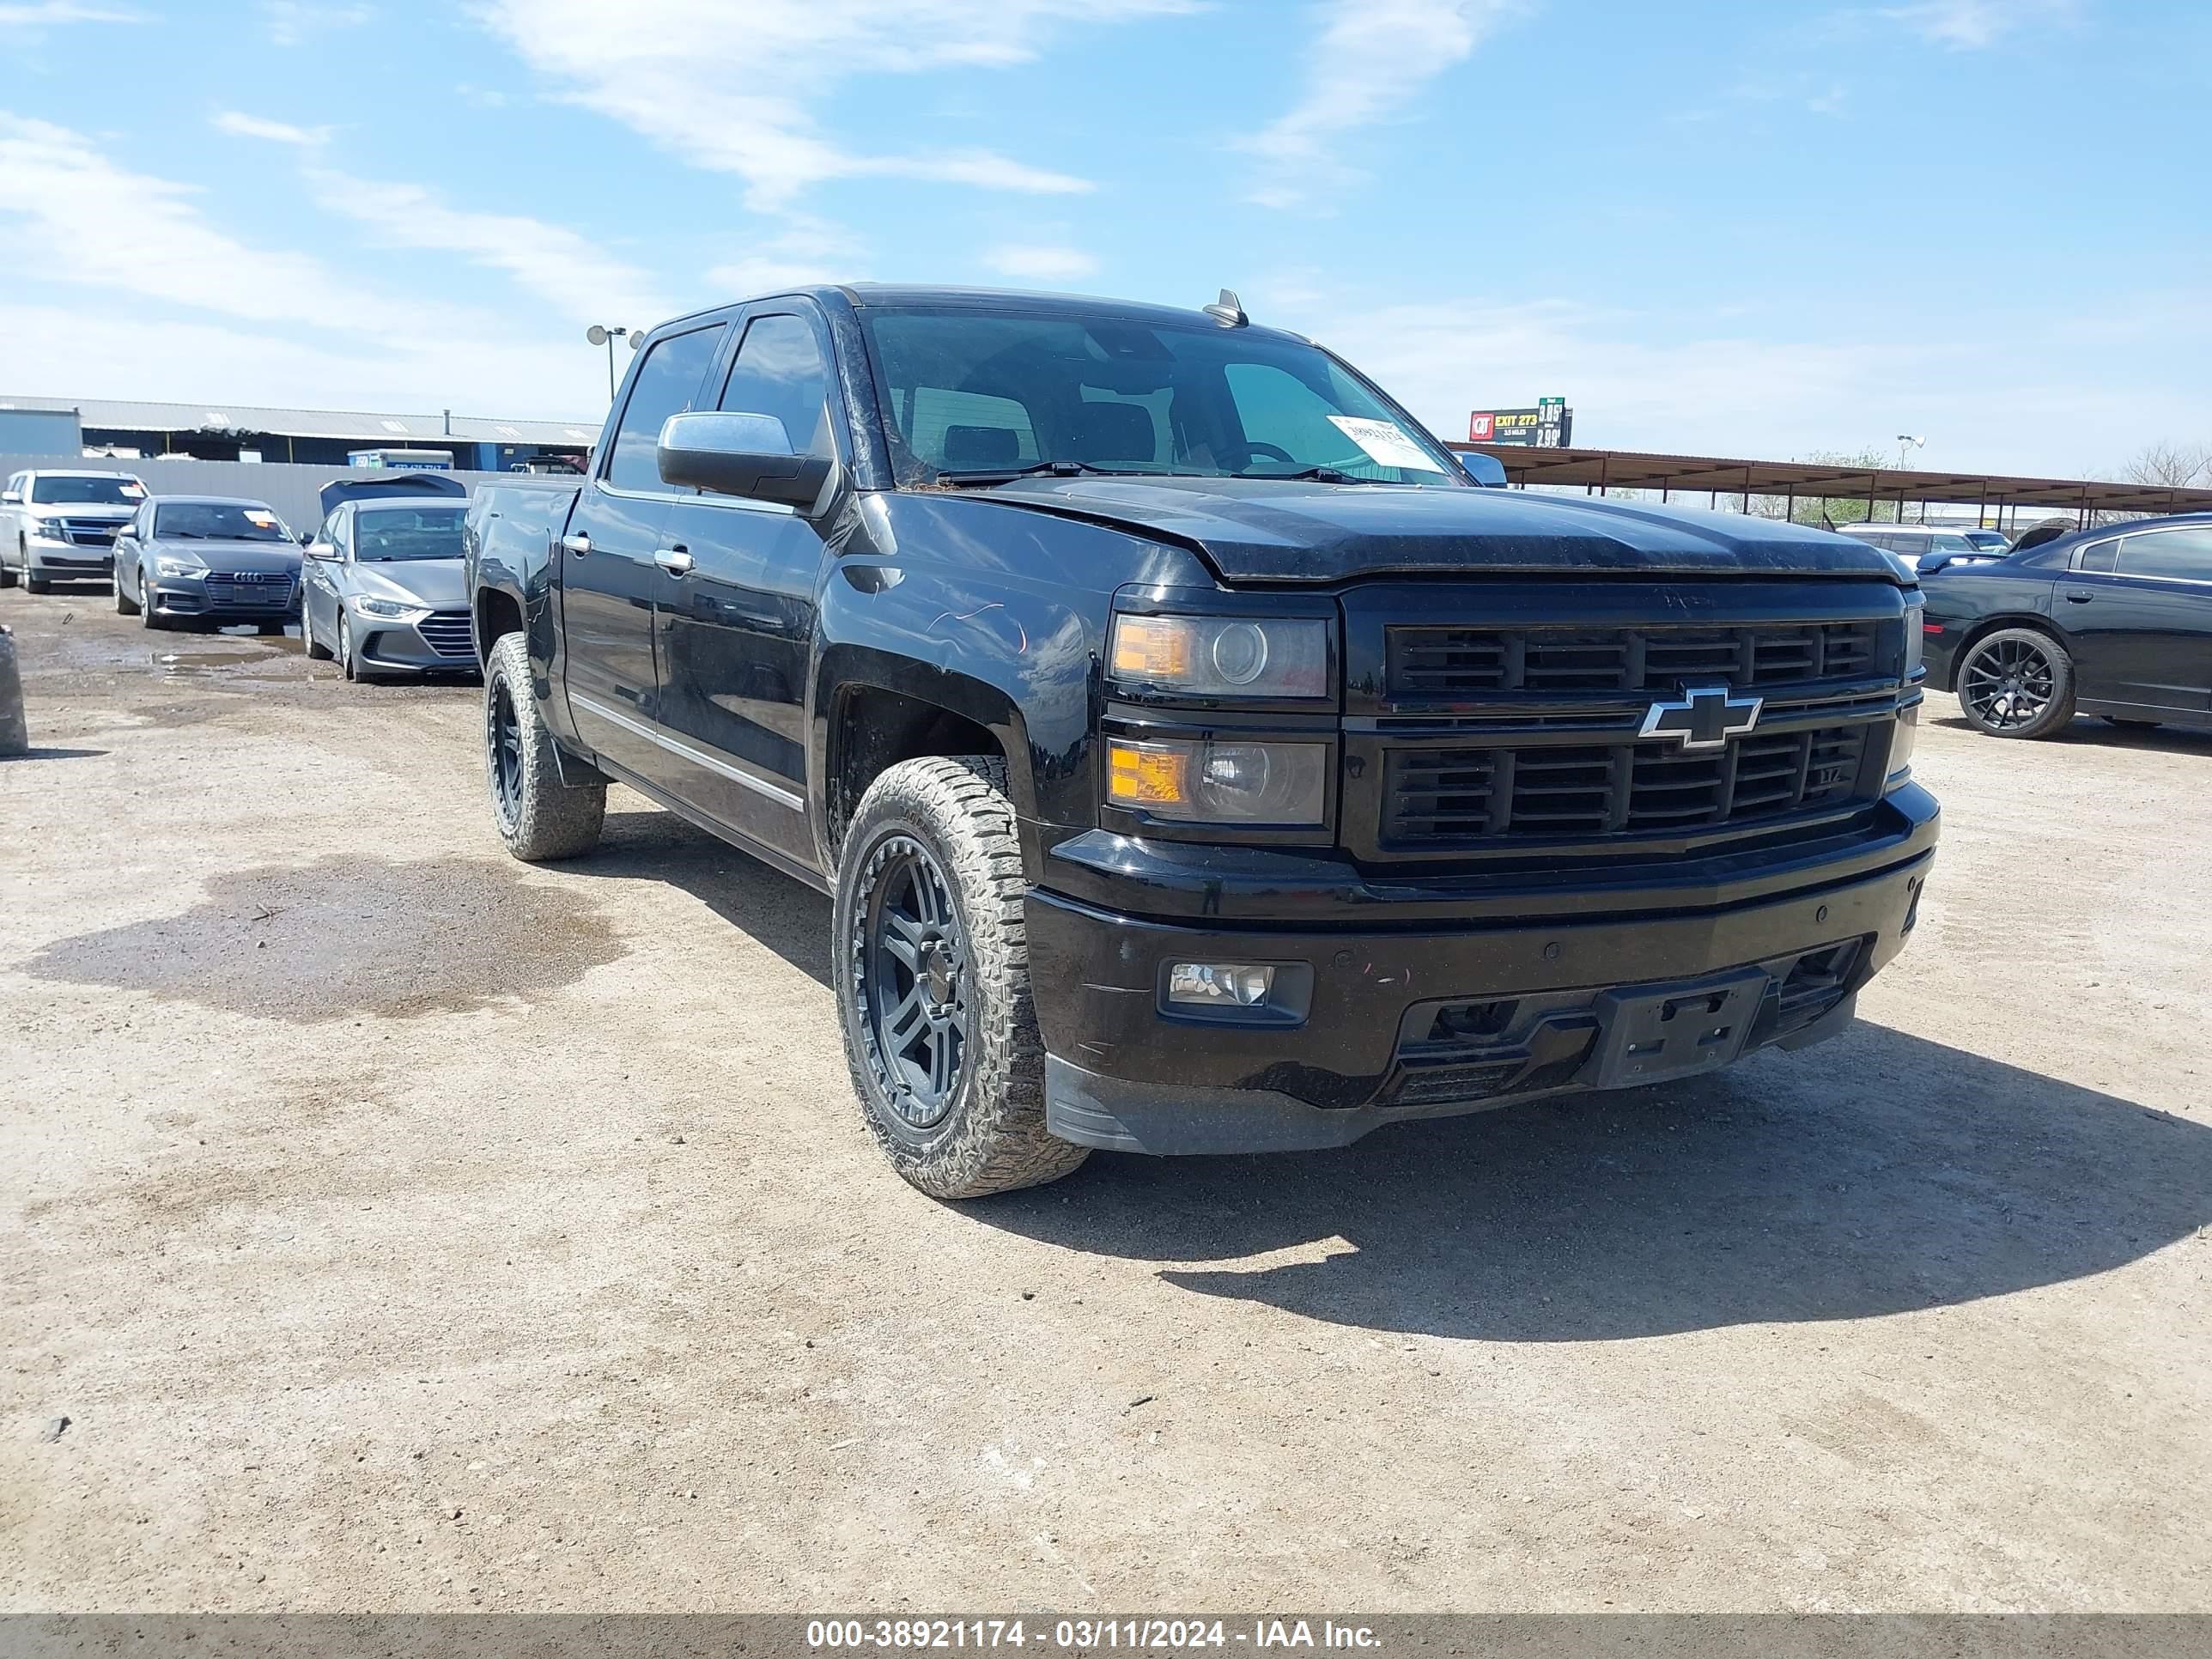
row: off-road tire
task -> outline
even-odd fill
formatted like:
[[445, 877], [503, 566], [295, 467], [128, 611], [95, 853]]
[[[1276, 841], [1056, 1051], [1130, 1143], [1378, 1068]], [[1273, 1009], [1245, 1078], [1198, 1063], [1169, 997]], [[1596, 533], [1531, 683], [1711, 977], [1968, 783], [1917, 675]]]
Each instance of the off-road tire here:
[[122, 573], [118, 569], [112, 579], [115, 610], [118, 615], [128, 617], [141, 615], [141, 607], [137, 601], [130, 597]]
[[[1043, 1047], [1031, 998], [1024, 910], [1026, 884], [1004, 762], [995, 757], [918, 758], [886, 769], [867, 789], [844, 836], [833, 910], [832, 964], [840, 1024], [853, 1083], [869, 1129], [900, 1176], [921, 1192], [940, 1199], [975, 1198], [1048, 1182], [1074, 1171], [1089, 1150], [1049, 1134], [1045, 1126]], [[865, 921], [872, 884], [895, 840], [908, 837], [926, 848], [945, 876], [964, 949], [970, 1021], [952, 1103], [940, 1122], [919, 1130], [898, 1115], [875, 1057], [860, 1001]]]
[[[501, 636], [487, 658], [483, 683], [488, 790], [495, 825], [509, 852], [522, 861], [538, 862], [575, 857], [592, 850], [601, 839], [606, 798], [605, 781], [564, 783], [550, 733], [541, 719], [532, 691], [532, 678], [526, 635], [518, 632]], [[520, 780], [513, 803], [501, 801], [495, 755], [490, 751], [495, 700], [503, 693], [509, 698], [519, 738]]]
[[[2075, 674], [2070, 655], [2054, 636], [2034, 629], [2002, 629], [1979, 638], [1959, 661], [1955, 679], [1962, 712], [1970, 725], [1986, 735], [2013, 739], [2033, 739], [2049, 737], [2067, 728], [2075, 714]], [[2043, 709], [2032, 719], [2018, 726], [1999, 726], [1979, 716], [1966, 693], [1968, 668], [1985, 654], [2015, 642], [2031, 646], [2050, 663], [2052, 672], [2052, 690]]]
[[329, 647], [321, 644], [315, 635], [307, 615], [303, 608], [301, 622], [303, 654], [310, 660], [319, 661], [331, 660], [333, 653]]

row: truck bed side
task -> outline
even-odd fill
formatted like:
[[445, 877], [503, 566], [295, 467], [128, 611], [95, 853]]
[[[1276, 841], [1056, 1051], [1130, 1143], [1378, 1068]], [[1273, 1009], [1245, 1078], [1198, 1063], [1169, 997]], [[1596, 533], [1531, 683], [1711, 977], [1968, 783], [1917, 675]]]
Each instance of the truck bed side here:
[[478, 658], [483, 659], [501, 634], [520, 628], [530, 633], [533, 659], [544, 664], [551, 653], [556, 546], [581, 491], [576, 484], [547, 479], [544, 483], [519, 483], [478, 488], [471, 499], [465, 538], [465, 558]]

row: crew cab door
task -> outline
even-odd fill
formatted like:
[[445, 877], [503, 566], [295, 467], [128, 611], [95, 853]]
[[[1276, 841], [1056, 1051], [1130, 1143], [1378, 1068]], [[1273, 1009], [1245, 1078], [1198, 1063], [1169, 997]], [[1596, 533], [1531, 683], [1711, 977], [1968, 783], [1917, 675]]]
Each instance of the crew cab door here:
[[[816, 521], [787, 506], [706, 493], [672, 504], [663, 528], [663, 567], [655, 592], [661, 722], [686, 749], [676, 793], [706, 813], [811, 868], [817, 860], [807, 815], [805, 689], [819, 574], [828, 555]], [[803, 301], [785, 300], [750, 309], [713, 406], [724, 411], [769, 415], [781, 422], [794, 452], [841, 459], [830, 415], [830, 342], [825, 325]]]
[[629, 379], [620, 420], [575, 504], [559, 550], [566, 691], [579, 736], [599, 755], [658, 782], [667, 759], [655, 731], [658, 678], [653, 645], [653, 602], [662, 574], [654, 562], [667, 512], [678, 492], [661, 482], [657, 464], [658, 434], [667, 416], [693, 408], [717, 355], [726, 325], [718, 321], [653, 341]]
[[2212, 708], [2212, 526], [2193, 525], [2120, 534], [2077, 549], [2073, 568], [2057, 581], [2057, 618], [2074, 638], [2080, 697], [2153, 710], [2200, 714]]

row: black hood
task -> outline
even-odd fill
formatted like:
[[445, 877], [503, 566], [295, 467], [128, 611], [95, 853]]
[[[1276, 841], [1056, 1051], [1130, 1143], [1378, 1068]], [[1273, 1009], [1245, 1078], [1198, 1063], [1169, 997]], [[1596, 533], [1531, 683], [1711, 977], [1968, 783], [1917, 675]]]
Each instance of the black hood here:
[[1227, 581], [1322, 582], [1377, 574], [1600, 572], [1848, 577], [1898, 581], [1895, 568], [1881, 550], [1849, 538], [1775, 520], [1595, 498], [1551, 496], [1516, 490], [1329, 484], [1196, 477], [1149, 479], [1095, 477], [1024, 479], [989, 490], [988, 498], [1112, 525], [1194, 546]]

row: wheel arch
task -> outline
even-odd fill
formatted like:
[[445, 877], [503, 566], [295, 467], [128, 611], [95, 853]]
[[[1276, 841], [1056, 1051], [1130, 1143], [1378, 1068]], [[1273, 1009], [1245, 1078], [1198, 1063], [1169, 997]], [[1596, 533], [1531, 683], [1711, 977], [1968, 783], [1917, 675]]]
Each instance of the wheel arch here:
[[817, 678], [812, 731], [816, 749], [813, 775], [822, 781], [820, 839], [832, 868], [845, 830], [868, 786], [888, 768], [916, 757], [981, 755], [1000, 758], [1006, 767], [1009, 797], [1018, 817], [1035, 816], [1035, 790], [1025, 723], [1011, 694], [975, 677], [933, 668], [866, 647], [848, 646], [824, 653]]

